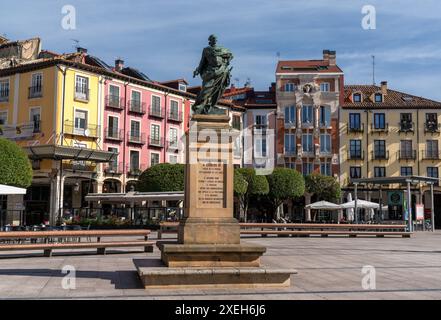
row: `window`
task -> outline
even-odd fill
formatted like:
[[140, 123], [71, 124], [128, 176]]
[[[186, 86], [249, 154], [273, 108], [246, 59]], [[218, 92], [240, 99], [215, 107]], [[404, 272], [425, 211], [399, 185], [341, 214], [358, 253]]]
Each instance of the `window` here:
[[383, 102], [383, 95], [380, 93], [376, 93], [375, 96], [375, 101], [376, 103], [380, 103]]
[[113, 116], [109, 116], [108, 121], [108, 137], [111, 138], [119, 138], [119, 120], [118, 118]]
[[234, 139], [234, 144], [233, 148], [234, 156], [240, 158], [241, 156], [241, 140], [240, 136], [237, 136], [235, 140]]
[[34, 73], [36, 74], [32, 74], [31, 82], [31, 86], [29, 89], [29, 98], [41, 97], [42, 93], [42, 84], [43, 74], [41, 73]]
[[9, 100], [9, 80], [0, 80], [0, 102], [4, 102]]
[[427, 140], [426, 143], [426, 148], [427, 146], [426, 153], [426, 157], [430, 159], [437, 159], [439, 154], [438, 149], [438, 140]]
[[178, 130], [175, 128], [169, 128], [169, 146], [172, 148], [177, 148], [178, 146]]
[[152, 104], [151, 109], [152, 107], [152, 112], [156, 114], [161, 114], [161, 98], [157, 96], [152, 96]]
[[311, 134], [303, 134], [302, 137], [302, 146], [303, 152], [305, 152], [310, 153], [314, 151], [313, 148], [313, 135]]
[[285, 86], [285, 91], [288, 92], [292, 92], [294, 91], [296, 87], [294, 83], [286, 83]]
[[400, 158], [405, 159], [409, 159], [413, 158], [412, 141], [413, 140], [401, 140], [400, 145]]
[[30, 121], [33, 126], [34, 129], [33, 130], [34, 133], [39, 133], [41, 130], [41, 119], [40, 108], [38, 107], [36, 108], [31, 108], [30, 111]]
[[120, 90], [119, 86], [111, 85], [109, 87], [109, 100], [108, 102], [110, 106], [115, 107], [120, 107]]
[[321, 106], [320, 109], [320, 125], [322, 126], [329, 127], [331, 124], [331, 110], [329, 106]]
[[0, 125], [3, 125], [7, 124], [8, 118], [8, 112], [6, 111], [0, 111]]
[[256, 127], [266, 127], [267, 125], [267, 116], [265, 115], [256, 115], [255, 119], [255, 123]]
[[139, 137], [140, 135], [140, 123], [141, 122], [132, 120], [131, 123], [131, 136], [134, 137]]
[[285, 134], [285, 138], [284, 142], [285, 146], [285, 153], [290, 154], [294, 154], [296, 151], [296, 139], [295, 134]]
[[325, 83], [321, 83], [320, 86], [320, 91], [325, 92], [329, 92], [329, 83], [327, 82], [323, 82]]
[[412, 171], [412, 167], [407, 166], [405, 167], [401, 167], [400, 174], [402, 176], [411, 176], [413, 174]]
[[313, 106], [303, 106], [302, 109], [302, 123], [305, 124], [313, 124], [314, 119], [313, 112]]
[[[436, 167], [427, 167], [427, 176], [430, 177], [435, 178], [439, 178], [438, 173], [438, 168]], [[434, 185], [438, 186], [439, 184], [439, 182], [436, 182]]]
[[426, 130], [432, 132], [438, 131], [438, 126], [437, 113], [426, 113]]
[[88, 100], [89, 94], [89, 79], [86, 77], [81, 76], [77, 75], [76, 77], [75, 92], [75, 98], [78, 98], [84, 100]]
[[374, 140], [374, 158], [377, 159], [385, 159], [386, 157], [386, 147], [385, 140]]
[[361, 123], [360, 114], [358, 113], [350, 113], [349, 116], [349, 129], [354, 131], [358, 131], [361, 130]]
[[385, 118], [385, 114], [383, 113], [374, 113], [374, 129], [385, 129], [386, 127]]
[[353, 102], [361, 102], [362, 98], [361, 100], [361, 94], [357, 93], [355, 94], [353, 94]]
[[160, 143], [160, 126], [155, 124], [152, 124], [151, 126], [150, 143], [152, 144], [159, 145]]
[[174, 120], [179, 120], [179, 105], [177, 101], [171, 100], [170, 103], [170, 118]]
[[329, 134], [321, 134], [320, 137], [320, 152], [323, 153], [331, 153], [331, 135]]
[[175, 155], [170, 155], [169, 158], [169, 163], [172, 164], [176, 164], [177, 162], [177, 156]]
[[400, 131], [409, 131], [413, 129], [412, 118], [412, 113], [401, 113], [400, 116]]
[[386, 175], [386, 167], [374, 167], [374, 177], [385, 177]]
[[328, 163], [321, 163], [320, 166], [320, 173], [323, 175], [330, 176], [332, 175], [331, 170], [331, 163], [327, 162]]
[[259, 158], [266, 157], [267, 153], [266, 137], [265, 136], [255, 137], [255, 157]]
[[150, 165], [153, 166], [159, 164], [159, 159], [160, 155], [157, 153], [151, 153], [151, 160]]
[[77, 110], [75, 110], [74, 132], [74, 134], [84, 135], [87, 128], [87, 111]]
[[296, 121], [296, 106], [291, 106], [289, 107], [285, 107], [285, 124], [291, 124], [295, 125]]
[[350, 178], [353, 179], [357, 179], [361, 178], [361, 167], [359, 166], [354, 166], [350, 167]]
[[[108, 166], [109, 170], [114, 171], [112, 172], [117, 172], [118, 170], [118, 157], [116, 156], [117, 157], [113, 157], [111, 161], [109, 162]], [[109, 152], [118, 153], [118, 149], [113, 147], [109, 147], [108, 150]]]
[[360, 159], [362, 158], [361, 141], [362, 140], [350, 140], [350, 158], [353, 159]]
[[141, 109], [141, 93], [137, 91], [133, 91], [132, 89], [131, 93], [130, 110], [132, 111], [139, 112], [143, 111]]
[[139, 157], [139, 151], [131, 150], [130, 153], [130, 171], [131, 173], [135, 173], [139, 171], [140, 170]]
[[311, 162], [304, 162], [302, 166], [302, 172], [304, 176], [309, 175], [313, 172], [313, 163]]
[[232, 126], [234, 129], [241, 130], [241, 117], [237, 115], [233, 115], [232, 120]]
[[179, 83], [178, 88], [179, 91], [186, 92], [187, 90], [187, 86], [185, 84], [181, 83]]

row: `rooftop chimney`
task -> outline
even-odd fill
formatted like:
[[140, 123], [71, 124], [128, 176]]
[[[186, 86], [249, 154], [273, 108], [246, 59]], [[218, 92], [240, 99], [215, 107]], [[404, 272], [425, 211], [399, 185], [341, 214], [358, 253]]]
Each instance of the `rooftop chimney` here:
[[382, 81], [381, 84], [381, 91], [383, 95], [387, 94], [388, 85], [387, 87], [387, 81]]
[[329, 56], [329, 65], [331, 66], [335, 66], [336, 64], [336, 51], [330, 51], [328, 52]]
[[115, 62], [115, 70], [119, 72], [124, 68], [124, 60], [120, 59], [116, 59]]
[[81, 47], [77, 47], [77, 52], [79, 53], [83, 53], [85, 54], [89, 51], [85, 48]]
[[329, 61], [329, 50], [323, 50], [323, 60], [328, 61]]

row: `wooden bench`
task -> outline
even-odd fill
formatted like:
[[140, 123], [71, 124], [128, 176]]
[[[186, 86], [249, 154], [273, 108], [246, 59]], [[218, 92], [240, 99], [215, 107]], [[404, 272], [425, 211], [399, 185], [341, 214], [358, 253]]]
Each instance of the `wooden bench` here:
[[[0, 251], [29, 250], [43, 250], [45, 256], [51, 257], [53, 249], [78, 249], [97, 248], [97, 254], [105, 254], [106, 248], [111, 247], [115, 248], [128, 247], [144, 247], [144, 252], [153, 252], [153, 247], [154, 243], [147, 240], [151, 230], [89, 230], [85, 231], [54, 231], [20, 232], [0, 232], [0, 241], [6, 241], [10, 242], [18, 239], [20, 243], [14, 243], [0, 244]], [[118, 241], [102, 242], [100, 238], [107, 237], [136, 237], [140, 236], [145, 237], [143, 241], [138, 240], [126, 241]], [[78, 239], [78, 242], [63, 242], [65, 239]], [[32, 243], [32, 239], [42, 239], [43, 243]], [[87, 238], [91, 242], [80, 242], [81, 238]], [[92, 242], [91, 238], [96, 238], [96, 242]], [[28, 239], [31, 243], [27, 243]]]
[[179, 222], [172, 222], [162, 221], [164, 222], [160, 222], [159, 227], [157, 238], [160, 239], [162, 239], [162, 235], [166, 233], [177, 233], [178, 231]]

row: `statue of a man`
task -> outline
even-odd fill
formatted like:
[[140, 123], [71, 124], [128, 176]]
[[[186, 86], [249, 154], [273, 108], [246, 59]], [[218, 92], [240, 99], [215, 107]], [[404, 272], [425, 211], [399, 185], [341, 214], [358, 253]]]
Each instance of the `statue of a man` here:
[[229, 66], [230, 62], [233, 58], [232, 53], [227, 49], [216, 45], [217, 39], [215, 35], [210, 35], [209, 39], [209, 47], [204, 48], [199, 66], [194, 72], [193, 77], [200, 75], [203, 81], [201, 92], [200, 92], [192, 109], [193, 109], [194, 114], [222, 114], [226, 111], [215, 106], [222, 96], [226, 88], [230, 84], [230, 80], [232, 67]]

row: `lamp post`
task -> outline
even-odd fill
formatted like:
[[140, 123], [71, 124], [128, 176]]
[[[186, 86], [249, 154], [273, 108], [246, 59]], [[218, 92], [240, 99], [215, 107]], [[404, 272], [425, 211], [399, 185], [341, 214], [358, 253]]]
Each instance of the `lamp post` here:
[[409, 180], [407, 180], [407, 202], [408, 220], [408, 224], [409, 232], [412, 232], [412, 214], [411, 210], [412, 206], [411, 199], [411, 192], [410, 187], [411, 181]]
[[433, 183], [430, 183], [431, 201], [431, 224], [432, 232], [436, 231], [435, 230], [435, 226], [434, 207], [434, 192]]
[[355, 221], [358, 225], [358, 215], [357, 208], [358, 210], [357, 206], [358, 202], [357, 204], [358, 198], [358, 183], [354, 183], [355, 187], [354, 194], [355, 201], [354, 199], [355, 204], [354, 202], [354, 209]]

